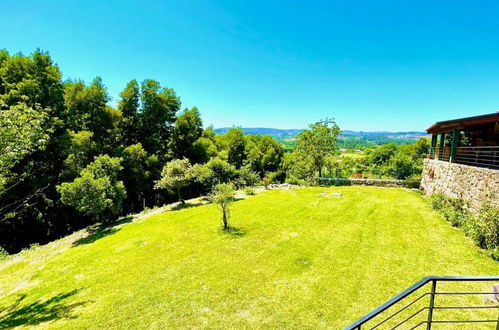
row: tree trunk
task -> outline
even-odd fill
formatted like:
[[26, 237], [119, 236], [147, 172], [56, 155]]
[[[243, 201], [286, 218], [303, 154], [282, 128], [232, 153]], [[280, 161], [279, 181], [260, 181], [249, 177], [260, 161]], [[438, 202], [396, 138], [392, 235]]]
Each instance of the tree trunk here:
[[228, 225], [227, 221], [226, 212], [225, 208], [223, 208], [222, 213], [222, 220], [223, 222], [224, 230], [227, 230], [228, 229]]
[[178, 198], [179, 200], [182, 205], [185, 205], [185, 201], [182, 199], [180, 191], [180, 187], [177, 188]]

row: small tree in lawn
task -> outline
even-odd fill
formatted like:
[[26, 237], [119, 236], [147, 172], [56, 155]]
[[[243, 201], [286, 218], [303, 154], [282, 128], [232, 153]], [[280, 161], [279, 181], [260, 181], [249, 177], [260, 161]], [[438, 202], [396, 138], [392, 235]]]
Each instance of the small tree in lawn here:
[[181, 159], [176, 159], [169, 162], [165, 165], [163, 169], [161, 174], [161, 178], [156, 184], [155, 188], [161, 188], [172, 189], [177, 191], [179, 201], [183, 204], [186, 204], [181, 195], [181, 188], [189, 185], [193, 179], [194, 175], [192, 166], [186, 158]]
[[223, 184], [218, 184], [213, 188], [212, 192], [209, 197], [212, 202], [216, 204], [222, 213], [222, 219], [224, 230], [229, 230], [228, 220], [230, 213], [229, 206], [232, 201], [234, 193], [234, 189], [232, 183], [221, 183]]

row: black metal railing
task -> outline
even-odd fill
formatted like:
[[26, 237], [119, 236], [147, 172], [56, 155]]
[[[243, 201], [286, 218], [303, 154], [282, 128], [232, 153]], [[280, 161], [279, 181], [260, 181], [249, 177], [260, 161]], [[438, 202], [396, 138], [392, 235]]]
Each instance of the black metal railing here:
[[470, 147], [457, 147], [454, 153], [450, 147], [434, 147], [430, 148], [430, 154], [433, 159], [444, 161], [450, 161], [461, 164], [480, 167], [484, 167], [494, 169], [499, 169], [499, 146], [474, 146]]
[[[431, 329], [433, 324], [487, 324], [499, 328], [499, 306], [498, 302], [499, 292], [495, 291], [489, 283], [488, 289], [484, 290], [483, 282], [499, 281], [499, 276], [430, 276], [424, 278], [374, 310], [345, 328], [346, 330], [375, 329], [415, 329], [425, 326], [427, 330]], [[461, 285], [457, 291], [455, 287], [448, 285], [449, 283]]]

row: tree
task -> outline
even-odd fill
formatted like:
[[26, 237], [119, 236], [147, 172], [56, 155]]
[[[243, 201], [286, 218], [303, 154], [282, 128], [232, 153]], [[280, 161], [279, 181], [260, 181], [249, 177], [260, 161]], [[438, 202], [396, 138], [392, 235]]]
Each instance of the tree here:
[[145, 207], [146, 194], [152, 190], [150, 189], [152, 180], [146, 161], [148, 157], [147, 153], [142, 147], [141, 143], [136, 143], [125, 148], [122, 153], [123, 161], [123, 180], [127, 189], [126, 210], [134, 212], [133, 211], [139, 210], [140, 207]]
[[36, 150], [44, 150], [49, 140], [49, 133], [52, 132], [45, 127], [48, 120], [48, 112], [38, 107], [34, 109], [22, 103], [16, 106], [12, 106], [5, 110], [0, 110], [0, 195], [9, 178], [12, 178], [13, 174], [9, 171], [25, 157]]
[[193, 153], [192, 158], [193, 162], [198, 163], [204, 163], [212, 158], [217, 156], [217, 150], [216, 146], [213, 141], [205, 137], [201, 137], [195, 141], [192, 146]]
[[57, 190], [61, 196], [61, 200], [64, 204], [72, 206], [78, 211], [87, 215], [93, 215], [97, 221], [108, 222], [111, 220], [111, 215], [118, 215], [122, 208], [122, 202], [126, 196], [126, 192], [125, 187], [122, 181], [118, 181], [119, 172], [122, 168], [120, 158], [114, 158], [107, 155], [103, 155], [95, 157], [94, 161], [82, 170], [79, 177], [71, 182], [66, 182], [57, 186]]
[[195, 157], [194, 143], [201, 137], [203, 131], [202, 126], [202, 121], [198, 109], [194, 107], [190, 109], [184, 109], [182, 113], [177, 118], [173, 127], [171, 145], [174, 156], [180, 159], [185, 157], [191, 160]]
[[213, 189], [209, 197], [212, 203], [216, 204], [222, 213], [222, 221], [224, 230], [229, 230], [228, 220], [230, 216], [230, 211], [229, 206], [233, 199], [234, 191], [233, 185], [230, 183], [222, 183], [216, 185]]
[[316, 171], [318, 171], [320, 178], [322, 175], [322, 169], [324, 165], [326, 157], [333, 155], [336, 149], [335, 145], [337, 137], [340, 133], [340, 129], [333, 119], [327, 119], [321, 120], [313, 124], [309, 125], [309, 129], [302, 131], [297, 137], [297, 147], [296, 152], [300, 153], [303, 157], [311, 159]]
[[149, 152], [167, 155], [168, 151], [167, 148], [171, 135], [172, 126], [176, 119], [175, 115], [180, 108], [180, 100], [176, 95], [174, 90], [170, 88], [162, 88], [158, 81], [147, 79], [142, 82], [141, 87], [141, 106], [140, 126], [141, 142], [145, 149]]
[[120, 94], [121, 99], [118, 104], [118, 110], [120, 110], [122, 114], [121, 129], [121, 142], [125, 145], [130, 145], [138, 142], [139, 140], [138, 128], [139, 124], [139, 113], [140, 91], [139, 86], [136, 80], [131, 80]]
[[231, 164], [238, 168], [242, 166], [245, 159], [245, 147], [246, 141], [244, 137], [244, 134], [241, 128], [232, 128], [227, 131], [227, 133], [219, 137], [217, 141], [221, 148], [227, 150], [227, 161]]
[[193, 169], [188, 159], [185, 158], [181, 159], [176, 159], [169, 162], [165, 165], [163, 169], [161, 174], [161, 178], [156, 184], [156, 188], [160, 188], [173, 189], [177, 191], [179, 201], [183, 204], [185, 203], [181, 196], [181, 188], [188, 186], [192, 182], [193, 178]]
[[399, 152], [391, 158], [388, 164], [387, 173], [391, 176], [395, 178], [404, 180], [415, 174], [417, 168], [415, 165], [414, 160], [410, 157]]
[[214, 158], [203, 165], [196, 165], [194, 169], [196, 181], [202, 184], [209, 189], [211, 189], [216, 185], [220, 183], [227, 183], [231, 182], [236, 178], [237, 174], [237, 170], [234, 166], [223, 160], [219, 158]]

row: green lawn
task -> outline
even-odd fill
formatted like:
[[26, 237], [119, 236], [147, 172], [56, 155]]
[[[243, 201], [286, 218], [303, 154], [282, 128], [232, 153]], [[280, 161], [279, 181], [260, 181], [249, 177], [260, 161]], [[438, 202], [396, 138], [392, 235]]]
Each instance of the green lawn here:
[[[262, 327], [269, 328], [339, 328], [350, 323], [426, 275], [493, 275], [499, 273], [499, 264], [482, 253], [460, 231], [453, 228], [431, 209], [428, 201], [417, 192], [399, 188], [347, 187], [316, 188], [267, 191], [232, 204], [232, 225], [240, 229], [230, 235], [221, 231], [218, 210], [212, 205], [196, 206], [145, 217], [85, 238], [81, 232], [0, 263], [0, 327], [23, 326], [58, 328], [136, 327], [145, 328], [183, 327], [238, 328]], [[342, 197], [333, 196], [332, 192], [342, 192]]]

